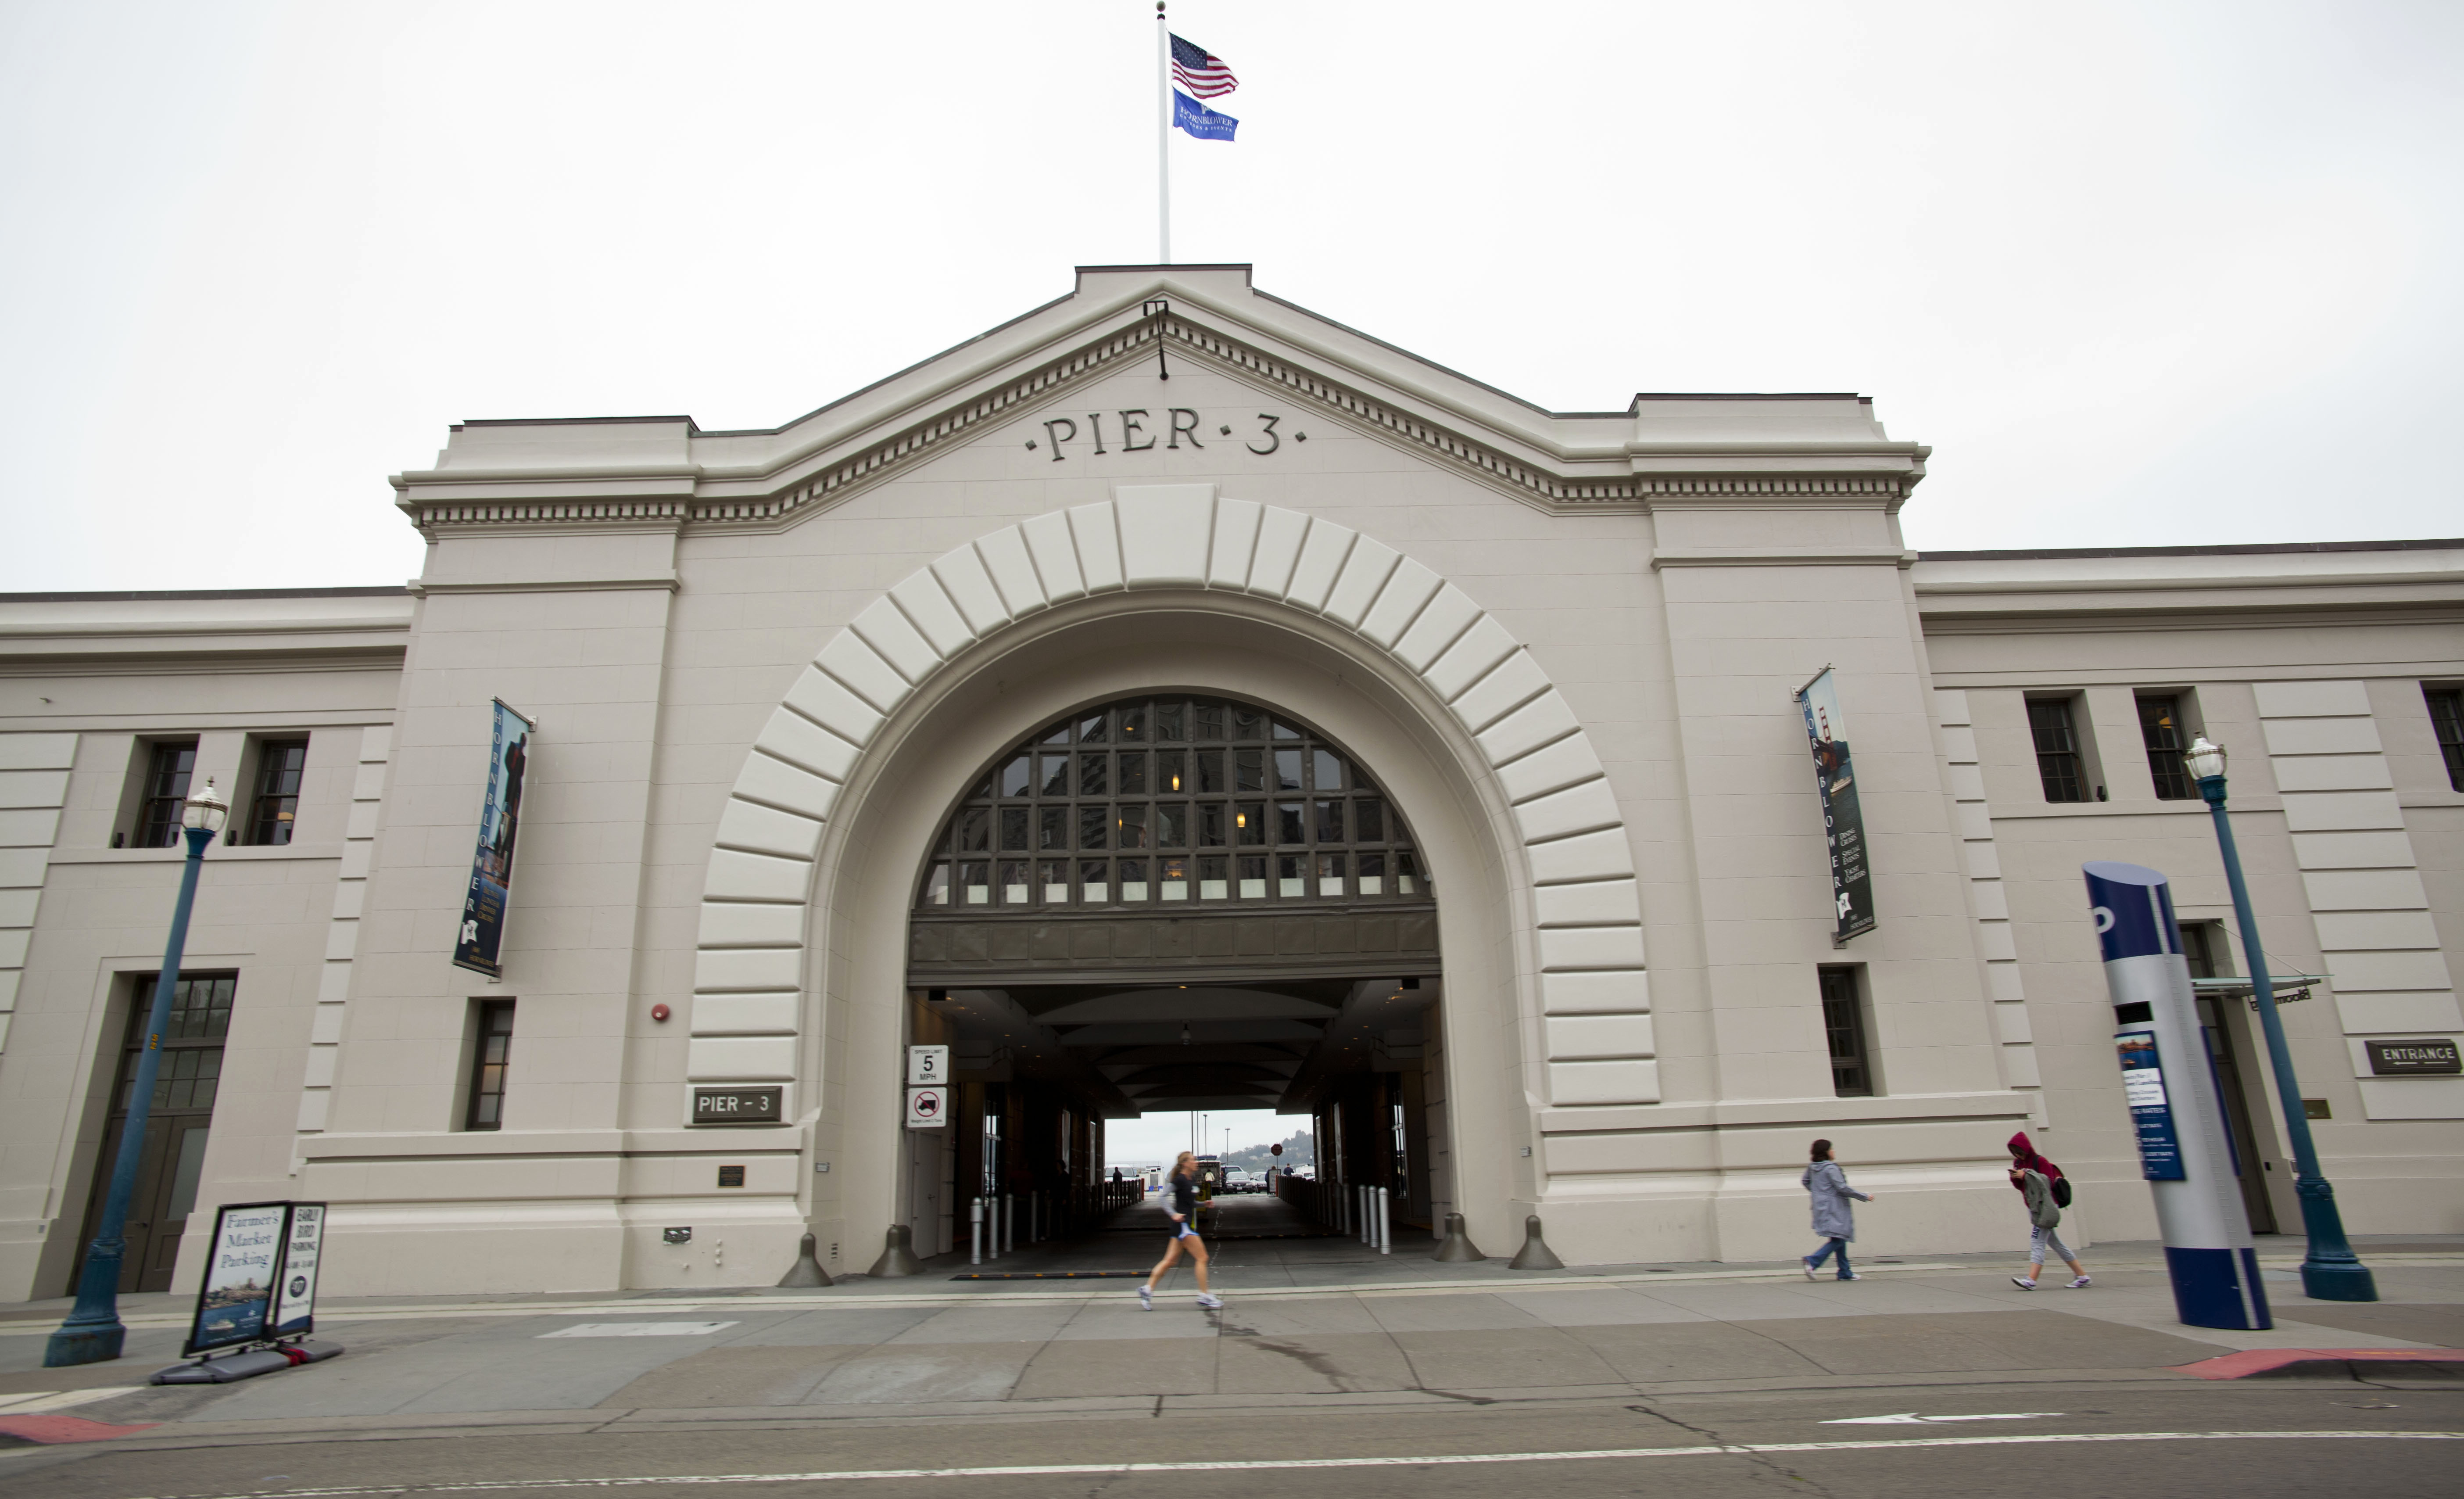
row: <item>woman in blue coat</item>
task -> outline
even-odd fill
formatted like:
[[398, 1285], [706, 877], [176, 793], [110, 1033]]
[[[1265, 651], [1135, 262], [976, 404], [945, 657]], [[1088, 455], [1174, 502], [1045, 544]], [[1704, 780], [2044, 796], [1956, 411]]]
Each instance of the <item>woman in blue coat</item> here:
[[1842, 1166], [1834, 1158], [1831, 1141], [1818, 1138], [1812, 1143], [1811, 1159], [1800, 1179], [1811, 1195], [1813, 1230], [1827, 1241], [1820, 1248], [1801, 1261], [1808, 1280], [1818, 1280], [1817, 1269], [1825, 1259], [1836, 1254], [1837, 1278], [1844, 1281], [1860, 1279], [1850, 1267], [1847, 1245], [1855, 1237], [1852, 1199], [1870, 1202], [1875, 1199], [1849, 1186]]

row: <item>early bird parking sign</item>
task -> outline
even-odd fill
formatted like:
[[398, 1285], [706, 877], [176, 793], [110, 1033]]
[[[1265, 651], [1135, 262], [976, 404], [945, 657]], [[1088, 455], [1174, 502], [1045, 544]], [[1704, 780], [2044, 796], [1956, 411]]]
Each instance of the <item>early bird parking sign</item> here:
[[939, 1086], [908, 1088], [906, 1124], [909, 1129], [935, 1129], [944, 1127], [947, 1105], [947, 1088]]

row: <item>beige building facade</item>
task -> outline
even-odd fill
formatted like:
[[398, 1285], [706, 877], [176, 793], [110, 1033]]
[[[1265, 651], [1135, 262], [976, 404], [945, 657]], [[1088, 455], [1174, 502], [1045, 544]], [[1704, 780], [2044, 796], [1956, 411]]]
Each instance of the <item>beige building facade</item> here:
[[[2464, 1229], [2464, 1075], [2387, 1069], [2386, 1043], [2464, 1039], [2448, 954], [2464, 935], [2464, 541], [1916, 555], [1899, 528], [1927, 458], [1857, 396], [1641, 396], [1617, 412], [1549, 413], [1255, 290], [1243, 266], [1085, 269], [1071, 295], [774, 431], [704, 432], [684, 417], [469, 423], [393, 488], [429, 555], [407, 588], [0, 596], [0, 1299], [60, 1295], [72, 1283], [181, 870], [160, 830], [165, 802], [210, 775], [236, 804], [231, 836], [208, 853], [132, 1234], [131, 1287], [192, 1288], [214, 1204], [292, 1197], [334, 1204], [325, 1283], [339, 1294], [770, 1285], [809, 1231], [832, 1273], [866, 1269], [899, 1224], [926, 1255], [964, 1247], [973, 1200], [1008, 1194], [1056, 1230], [1096, 1209], [1104, 1120], [1165, 1109], [1277, 1108], [1313, 1121], [1326, 1185], [1387, 1185], [1407, 1223], [1461, 1213], [1484, 1248], [1510, 1251], [1534, 1211], [1569, 1263], [1771, 1259], [1809, 1247], [1798, 1175], [1809, 1137], [1829, 1136], [1868, 1192], [1859, 1246], [1883, 1254], [1991, 1249], [2025, 1238], [2000, 1162], [2021, 1128], [2081, 1183], [2071, 1222], [2090, 1239], [2150, 1237], [2079, 863], [2123, 858], [2173, 876], [2258, 1226], [2298, 1230], [2289, 1162], [2211, 829], [2174, 753], [2196, 732], [2229, 746], [2233, 816], [2301, 1080], [2348, 1226], [2358, 1233]], [[496, 699], [534, 718], [501, 976], [456, 967]], [[1879, 924], [1837, 947], [1829, 856], [1795, 689], [1829, 665], [1853, 743]], [[908, 1047], [952, 1048], [941, 1126], [909, 1129]]]

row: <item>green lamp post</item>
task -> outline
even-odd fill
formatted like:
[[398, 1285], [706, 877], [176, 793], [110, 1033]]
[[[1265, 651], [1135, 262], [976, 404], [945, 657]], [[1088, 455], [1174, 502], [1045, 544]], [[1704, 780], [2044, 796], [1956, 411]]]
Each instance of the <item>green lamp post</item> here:
[[117, 1299], [126, 1246], [123, 1231], [139, 1171], [162, 1054], [160, 1041], [168, 1020], [205, 850], [224, 827], [230, 808], [209, 779], [184, 803], [182, 822], [187, 851], [170, 929], [145, 1027], [146, 1045], [141, 1053], [103, 1208], [83, 1264], [77, 1301], [64, 1324], [50, 1335], [43, 1366], [60, 1367], [110, 1360], [121, 1356], [126, 1330], [118, 1313]]
[[2252, 980], [2253, 991], [2295, 1157], [2298, 1195], [2307, 1239], [2307, 1252], [2300, 1268], [2305, 1293], [2313, 1299], [2372, 1303], [2378, 1299], [2372, 1275], [2350, 1247], [2330, 1185], [2321, 1169], [2266, 963], [2226, 806], [2226, 755], [2223, 748], [2200, 735], [2185, 754], [2185, 761], [2211, 813]]

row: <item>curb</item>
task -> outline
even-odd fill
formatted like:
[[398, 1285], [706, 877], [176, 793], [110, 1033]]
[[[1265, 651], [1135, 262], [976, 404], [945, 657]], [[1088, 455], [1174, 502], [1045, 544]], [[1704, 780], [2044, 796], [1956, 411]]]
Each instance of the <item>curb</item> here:
[[[2421, 1378], [2464, 1377], [2464, 1350], [2433, 1349], [2281, 1349], [2249, 1350], [2175, 1367], [2175, 1371], [2205, 1379], [2219, 1380], [2250, 1378], [2333, 1376], [2362, 1378], [2365, 1373], [2384, 1378]], [[2365, 1371], [2360, 1365], [2377, 1365]]]

